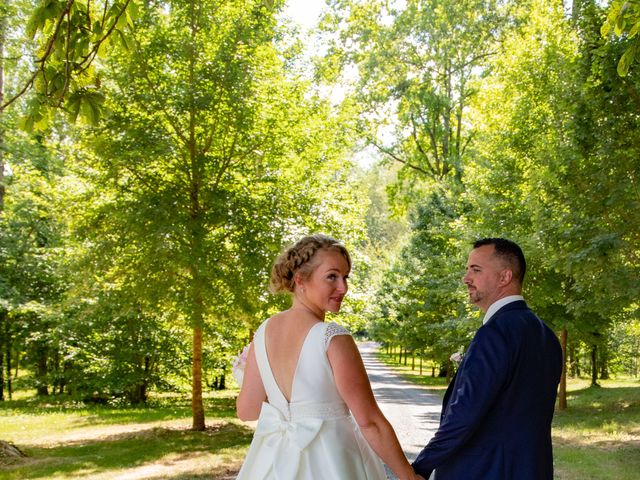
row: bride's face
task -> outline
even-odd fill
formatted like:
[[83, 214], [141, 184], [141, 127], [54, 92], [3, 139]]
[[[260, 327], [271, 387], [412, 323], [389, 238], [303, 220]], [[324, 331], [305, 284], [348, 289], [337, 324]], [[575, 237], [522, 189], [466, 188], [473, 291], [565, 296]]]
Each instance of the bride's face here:
[[332, 250], [320, 250], [315, 255], [312, 261], [317, 265], [308, 279], [300, 281], [303, 288], [302, 294], [307, 305], [319, 311], [339, 312], [343, 299], [347, 292], [348, 288], [347, 280], [349, 273], [349, 266], [345, 258], [340, 252]]

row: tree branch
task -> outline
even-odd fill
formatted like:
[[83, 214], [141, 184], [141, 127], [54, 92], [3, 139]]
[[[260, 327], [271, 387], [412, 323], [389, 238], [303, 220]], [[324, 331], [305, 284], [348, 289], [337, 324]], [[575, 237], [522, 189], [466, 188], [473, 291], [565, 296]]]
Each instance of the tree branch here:
[[369, 139], [369, 142], [376, 148], [383, 153], [389, 156], [394, 160], [407, 166], [408, 167], [428, 176], [432, 176], [431, 173], [418, 166], [414, 165], [407, 161], [401, 158], [388, 149], [378, 144], [373, 140]]

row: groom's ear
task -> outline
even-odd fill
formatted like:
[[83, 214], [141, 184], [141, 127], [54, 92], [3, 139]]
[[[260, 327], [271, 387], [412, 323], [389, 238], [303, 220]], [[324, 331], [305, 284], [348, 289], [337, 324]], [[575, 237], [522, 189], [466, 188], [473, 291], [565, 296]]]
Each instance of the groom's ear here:
[[500, 286], [505, 286], [509, 284], [510, 284], [513, 279], [513, 271], [510, 269], [505, 269], [501, 271], [500, 278], [500, 283], [499, 281]]

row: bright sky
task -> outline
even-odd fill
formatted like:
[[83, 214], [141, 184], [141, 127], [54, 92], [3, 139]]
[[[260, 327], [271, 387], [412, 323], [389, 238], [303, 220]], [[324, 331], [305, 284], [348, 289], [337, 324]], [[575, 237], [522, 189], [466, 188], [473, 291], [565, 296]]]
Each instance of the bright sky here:
[[284, 12], [284, 14], [292, 19], [307, 29], [308, 29], [314, 26], [322, 9], [325, 5], [325, 0], [287, 0], [286, 6]]

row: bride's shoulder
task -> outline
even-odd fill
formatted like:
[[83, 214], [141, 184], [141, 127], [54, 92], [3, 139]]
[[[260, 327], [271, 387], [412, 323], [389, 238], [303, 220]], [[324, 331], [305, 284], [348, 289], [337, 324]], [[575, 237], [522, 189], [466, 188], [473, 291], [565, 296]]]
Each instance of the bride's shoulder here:
[[331, 341], [334, 337], [344, 335], [350, 336], [351, 334], [346, 328], [339, 324], [335, 322], [327, 322], [325, 328], [324, 334], [324, 338], [325, 348], [329, 348], [328, 347]]

